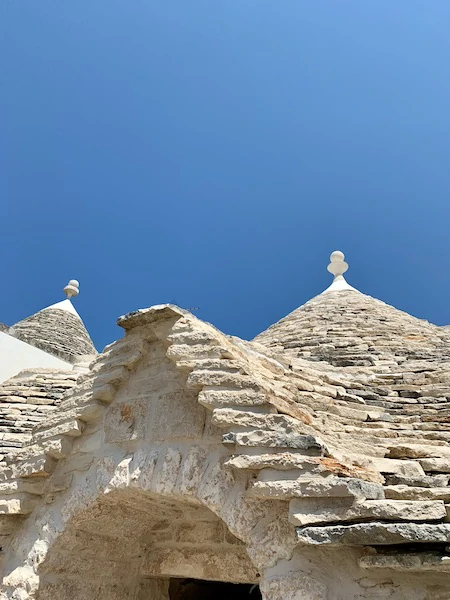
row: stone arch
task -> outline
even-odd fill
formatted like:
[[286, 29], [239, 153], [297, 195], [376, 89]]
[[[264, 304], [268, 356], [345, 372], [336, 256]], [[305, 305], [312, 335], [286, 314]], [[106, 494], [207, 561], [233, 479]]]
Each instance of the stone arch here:
[[224, 466], [231, 453], [222, 444], [223, 431], [213, 425], [211, 417], [215, 406], [257, 404], [259, 411], [272, 411], [267, 402], [266, 392], [246, 373], [250, 368], [233, 359], [232, 344], [216, 331], [167, 307], [134, 314], [127, 318], [127, 336], [104, 351], [85, 377], [79, 381], [75, 393], [66, 398], [55, 415], [35, 433], [30, 448], [24, 450], [24, 461], [13, 467], [17, 477], [48, 478], [39, 502], [20, 530], [20, 537], [14, 538], [4, 560], [4, 588], [0, 600], [34, 600], [39, 592], [41, 573], [48, 573], [53, 551], [65, 537], [77, 518], [119, 492], [127, 492], [122, 498], [152, 497], [160, 502], [172, 502], [208, 509], [245, 548], [256, 572], [261, 573], [281, 559], [289, 559], [295, 546], [294, 529], [288, 522], [288, 502], [281, 500], [250, 498], [246, 492], [251, 474]]
[[258, 579], [255, 569], [246, 553], [244, 544], [231, 535], [221, 520], [208, 509], [200, 505], [165, 499], [156, 494], [129, 488], [106, 493], [88, 508], [74, 515], [47, 553], [45, 559], [37, 569], [39, 580], [38, 600], [47, 600], [57, 597], [80, 600], [86, 598], [132, 600], [154, 600], [159, 597], [168, 599], [169, 578], [184, 578], [242, 583], [256, 583]]
[[[67, 490], [46, 498], [21, 530], [19, 547], [13, 539], [5, 571], [4, 586], [1, 598], [15, 600], [40, 600], [42, 585], [51, 586], [52, 581], [58, 579], [57, 571], [65, 568], [63, 564], [57, 565], [54, 557], [61, 554], [58, 549], [80, 536], [86, 536], [86, 527], [77, 528], [77, 523], [89, 521], [94, 528], [96, 511], [100, 514], [109, 508], [113, 519], [122, 526], [126, 519], [119, 515], [127, 506], [131, 514], [133, 507], [139, 517], [146, 512], [152, 514], [151, 506], [172, 506], [177, 514], [182, 506], [190, 514], [208, 514], [211, 518], [201, 517], [199, 523], [208, 523], [223, 532], [225, 556], [235, 561], [234, 572], [238, 574], [237, 564], [245, 565], [251, 581], [257, 582], [261, 568], [279, 558], [278, 551], [285, 543], [282, 513], [287, 514], [284, 506], [280, 511], [277, 503], [248, 500], [245, 495], [246, 479], [240, 474], [236, 476], [223, 466], [225, 451], [221, 448], [208, 456], [200, 446], [170, 446], [162, 444], [157, 446], [139, 448], [133, 453], [124, 454], [123, 450], [117, 449], [91, 465], [87, 470], [72, 473], [71, 483]], [[67, 477], [63, 462], [52, 476], [54, 489]], [[126, 551], [125, 537], [119, 537], [117, 543], [122, 543]], [[71, 591], [69, 587], [64, 593], [69, 600]], [[73, 595], [73, 599], [80, 600], [85, 597]], [[136, 540], [136, 551], [142, 543]], [[115, 504], [120, 513], [113, 511]]]

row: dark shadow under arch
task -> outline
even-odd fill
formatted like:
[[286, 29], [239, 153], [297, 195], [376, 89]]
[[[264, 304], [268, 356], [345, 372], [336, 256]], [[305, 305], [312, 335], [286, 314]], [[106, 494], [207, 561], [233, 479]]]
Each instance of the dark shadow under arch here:
[[238, 584], [192, 579], [174, 579], [170, 579], [169, 592], [169, 600], [261, 600], [262, 596], [257, 585], [247, 584]]

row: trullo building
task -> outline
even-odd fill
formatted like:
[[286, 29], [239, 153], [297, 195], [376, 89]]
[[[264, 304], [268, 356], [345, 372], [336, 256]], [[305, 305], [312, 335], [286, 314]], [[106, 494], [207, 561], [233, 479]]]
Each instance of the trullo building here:
[[397, 600], [450, 600], [450, 528], [446, 503], [450, 501], [450, 331], [406, 314], [349, 286], [342, 275], [348, 269], [341, 252], [334, 252], [328, 269], [335, 277], [330, 287], [249, 342], [226, 335], [186, 311], [170, 305], [160, 305], [128, 314], [117, 321], [125, 335], [98, 355], [70, 299], [79, 292], [76, 280], [66, 287], [68, 298], [0, 332], [0, 503], [2, 600], [205, 600], [209, 599], [320, 600], [392, 599]]

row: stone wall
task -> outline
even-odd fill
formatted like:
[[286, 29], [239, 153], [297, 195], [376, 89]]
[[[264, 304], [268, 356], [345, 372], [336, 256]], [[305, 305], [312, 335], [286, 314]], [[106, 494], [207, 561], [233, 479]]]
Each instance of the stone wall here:
[[65, 394], [75, 386], [79, 372], [71, 370], [50, 369], [38, 368], [24, 371], [0, 385], [0, 462], [7, 453], [13, 453], [20, 448], [27, 442], [31, 440], [32, 429], [45, 420], [47, 416], [57, 408]]
[[[6, 568], [6, 590], [22, 587], [27, 595], [39, 593], [39, 598], [63, 597], [68, 600], [86, 598], [135, 598], [146, 579], [161, 576], [193, 577], [240, 582], [257, 581], [257, 575], [242, 543], [232, 534], [216, 513], [221, 510], [227, 493], [236, 487], [235, 478], [220, 469], [227, 450], [220, 447], [221, 433], [211, 422], [210, 413], [198, 403], [197, 394], [186, 385], [187, 373], [176, 369], [174, 363], [166, 357], [166, 346], [142, 335], [132, 335], [107, 351], [109, 360], [99, 362], [85, 378], [80, 380], [75, 394], [63, 400], [58, 412], [35, 430], [33, 440], [9, 465], [21, 486], [42, 502], [11, 543]], [[33, 444], [46, 447], [46, 455], [39, 457], [32, 452]], [[21, 564], [23, 555], [30, 558]]]

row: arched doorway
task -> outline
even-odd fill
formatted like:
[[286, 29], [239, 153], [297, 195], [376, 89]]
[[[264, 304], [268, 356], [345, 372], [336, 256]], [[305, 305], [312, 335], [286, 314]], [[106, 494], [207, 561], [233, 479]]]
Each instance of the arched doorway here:
[[234, 599], [259, 600], [258, 575], [248, 557], [244, 544], [231, 534], [223, 522], [211, 511], [198, 503], [168, 500], [151, 493], [127, 488], [104, 495], [93, 505], [74, 516], [50, 549], [38, 569], [39, 581], [38, 600], [52, 600], [57, 596], [69, 600], [183, 600]]

